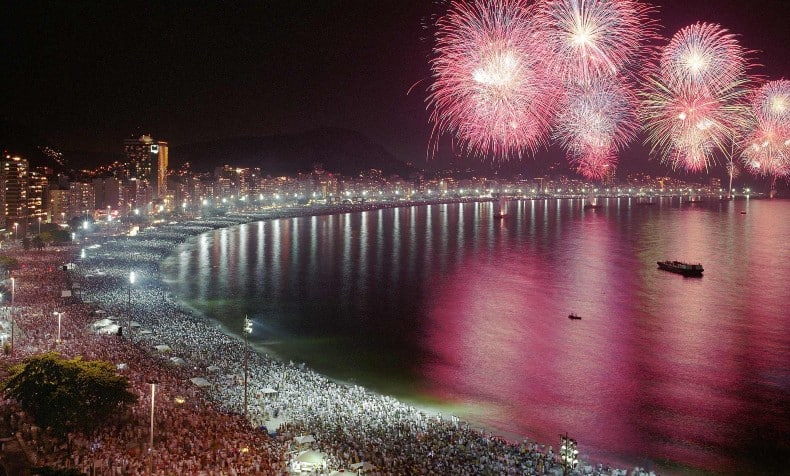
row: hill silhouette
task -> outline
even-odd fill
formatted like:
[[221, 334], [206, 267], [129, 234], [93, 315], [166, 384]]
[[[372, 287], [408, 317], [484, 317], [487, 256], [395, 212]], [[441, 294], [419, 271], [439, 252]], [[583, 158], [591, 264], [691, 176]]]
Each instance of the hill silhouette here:
[[263, 175], [294, 175], [299, 172], [309, 172], [319, 163], [326, 171], [351, 176], [372, 168], [381, 170], [385, 175], [396, 174], [406, 177], [412, 172], [412, 168], [396, 158], [382, 147], [357, 131], [335, 128], [323, 128], [298, 133], [274, 135], [263, 137], [241, 137], [170, 147], [170, 168], [177, 168], [189, 161], [193, 171], [210, 172], [216, 167], [228, 164], [235, 167], [260, 167]]

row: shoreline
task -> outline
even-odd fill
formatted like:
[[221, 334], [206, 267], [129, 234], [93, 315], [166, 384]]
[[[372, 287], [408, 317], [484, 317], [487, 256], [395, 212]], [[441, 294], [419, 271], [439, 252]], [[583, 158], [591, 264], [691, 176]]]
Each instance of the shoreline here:
[[[172, 349], [167, 355], [184, 359], [198, 377], [203, 377], [213, 383], [206, 396], [227, 413], [241, 414], [240, 362], [244, 339], [182, 301], [169, 290], [160, 270], [165, 258], [173, 254], [180, 245], [201, 234], [214, 230], [262, 220], [360, 212], [390, 207], [367, 206], [311, 209], [292, 209], [285, 213], [243, 215], [165, 225], [152, 230], [145, 230], [135, 237], [107, 236], [94, 243], [92, 239], [86, 258], [80, 258], [79, 246], [73, 250], [76, 269], [69, 272], [72, 282], [77, 278], [83, 294], [91, 297], [91, 304], [117, 316], [120, 324], [133, 320], [141, 324], [137, 331], [124, 332], [125, 339], [155, 355], [154, 346], [164, 343]], [[396, 443], [396, 450], [408, 444], [417, 457], [426, 457], [422, 464], [434, 464], [420, 441], [428, 435], [436, 435], [450, 445], [479, 440], [484, 442], [485, 455], [499, 455], [502, 474], [513, 474], [510, 464], [534, 468], [556, 467], [554, 454], [545, 449], [551, 446], [530, 442], [508, 441], [483, 429], [470, 427], [451, 415], [444, 415], [440, 408], [403, 402], [348, 382], [334, 380], [301, 365], [288, 364], [276, 358], [276, 353], [263, 346], [267, 354], [250, 353], [250, 385], [254, 408], [250, 416], [251, 421], [274, 423], [290, 422], [279, 428], [285, 436], [301, 432], [313, 433], [318, 441], [315, 447], [327, 452], [334, 468], [347, 466], [351, 460], [348, 456], [349, 443], [369, 442], [374, 437]], [[412, 456], [402, 456], [395, 462], [390, 457], [373, 462], [379, 466], [410, 467]], [[126, 274], [133, 266], [140, 280], [133, 299], [131, 289], [125, 282]], [[313, 399], [334, 407], [333, 416], [321, 414]], [[407, 203], [404, 207], [460, 202], [472, 200], [449, 200], [424, 203]], [[369, 448], [365, 454], [354, 449], [354, 458], [376, 459]], [[274, 399], [262, 399], [260, 393], [269, 388], [277, 389]], [[378, 412], [379, 422], [367, 412], [359, 414], [359, 407]], [[594, 474], [625, 474], [607, 468]], [[304, 397], [309, 386], [318, 394]], [[141, 295], [155, 296], [144, 303]], [[128, 308], [126, 296], [129, 287]], [[208, 371], [214, 365], [218, 370]]]
[[[400, 208], [472, 202], [490, 202], [494, 199], [448, 199], [422, 202], [396, 203], [386, 203], [379, 206], [372, 204], [349, 206], [323, 206], [319, 210], [305, 209], [297, 209], [278, 216], [269, 216], [265, 214], [242, 214], [244, 220], [222, 228], [227, 228], [247, 223], [280, 219], [304, 218], [313, 216], [336, 215], [348, 213], [358, 213], [389, 208]], [[467, 428], [516, 445], [530, 440], [528, 436], [495, 428], [465, 416], [460, 418], [452, 414], [452, 409], [475, 406], [469, 403], [427, 403], [421, 399], [398, 398], [399, 401], [427, 416], [439, 418], [449, 423], [455, 422], [465, 424]], [[239, 333], [207, 316], [169, 292], [180, 305], [205, 321], [207, 325], [213, 326], [241, 342], [245, 339]], [[340, 379], [324, 374], [318, 374], [323, 378], [347, 388], [361, 387], [369, 393], [388, 398], [393, 398], [386, 394], [381, 393], [351, 381]], [[284, 364], [283, 356], [270, 347], [260, 343], [253, 346], [267, 358], [272, 358]], [[203, 232], [188, 236], [183, 243], [191, 247], [195, 246], [194, 238], [207, 232]], [[544, 450], [556, 445], [540, 442], [535, 442]], [[175, 248], [162, 259], [173, 254]], [[301, 367], [310, 371], [315, 371], [309, 367]], [[304, 366], [304, 363], [296, 363], [297, 366]]]

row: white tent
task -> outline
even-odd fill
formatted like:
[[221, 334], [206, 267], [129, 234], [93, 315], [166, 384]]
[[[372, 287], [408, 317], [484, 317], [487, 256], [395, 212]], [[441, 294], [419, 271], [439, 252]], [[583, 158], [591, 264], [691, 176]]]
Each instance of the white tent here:
[[117, 334], [117, 333], [119, 326], [115, 324], [112, 324], [107, 326], [96, 329], [96, 332], [102, 334]]
[[326, 454], [315, 450], [307, 450], [299, 453], [295, 459], [299, 466], [299, 470], [305, 470], [310, 471], [320, 467], [325, 463]]
[[174, 356], [169, 359], [173, 364], [179, 366], [185, 364], [185, 362], [183, 358], [177, 357]]
[[370, 471], [375, 469], [375, 466], [369, 462], [365, 461], [363, 461], [358, 463], [352, 464], [351, 463], [350, 468], [354, 470], [363, 472]]
[[109, 319], [105, 318], [92, 322], [91, 327], [95, 330], [113, 324], [113, 322]]
[[211, 386], [211, 383], [206, 380], [205, 378], [199, 377], [195, 377], [190, 379], [191, 382], [195, 385], [202, 388]]
[[158, 345], [154, 346], [155, 349], [160, 352], [168, 352], [172, 350], [168, 345], [162, 344], [160, 345]]
[[296, 443], [299, 444], [305, 444], [315, 442], [314, 436], [310, 435], [303, 435], [301, 436], [297, 436], [293, 438]]

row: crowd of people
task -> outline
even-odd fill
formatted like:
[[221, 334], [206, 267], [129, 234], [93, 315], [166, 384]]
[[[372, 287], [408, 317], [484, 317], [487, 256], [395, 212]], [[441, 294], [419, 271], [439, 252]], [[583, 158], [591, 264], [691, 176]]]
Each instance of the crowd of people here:
[[[180, 243], [203, 232], [248, 221], [308, 214], [303, 208], [258, 215], [230, 216], [174, 223], [144, 230], [135, 236], [92, 236], [78, 245], [27, 253], [2, 249], [20, 260], [21, 268], [14, 272], [16, 289], [14, 317], [17, 331], [13, 359], [18, 360], [41, 351], [56, 350], [64, 355], [110, 361], [127, 377], [139, 399], [129, 414], [103, 426], [96, 435], [69, 434], [66, 443], [48, 436], [9, 400], [0, 400], [0, 431], [20, 431], [41, 465], [74, 467], [91, 474], [233, 475], [238, 474], [286, 474], [306, 470], [319, 474], [355, 467], [370, 474], [496, 475], [563, 474], [563, 470], [554, 447], [524, 440], [511, 442], [453, 418], [428, 413], [362, 387], [337, 383], [300, 365], [251, 351], [244, 366], [245, 342], [187, 308], [169, 294], [160, 277], [160, 263]], [[582, 462], [576, 469], [579, 474], [626, 475], [625, 471]], [[323, 460], [312, 465], [298, 464], [298, 456], [308, 449], [322, 456]], [[141, 290], [130, 297], [129, 269], [138, 273]], [[149, 448], [151, 397], [155, 387], [153, 445]], [[94, 322], [105, 319], [113, 323], [114, 332], [104, 333]], [[54, 312], [63, 312], [59, 344], [56, 340], [57, 322]]]

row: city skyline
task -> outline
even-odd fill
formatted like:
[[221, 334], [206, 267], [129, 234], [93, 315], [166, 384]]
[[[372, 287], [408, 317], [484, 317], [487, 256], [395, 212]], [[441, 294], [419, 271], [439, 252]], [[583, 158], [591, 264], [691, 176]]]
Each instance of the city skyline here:
[[[428, 26], [446, 6], [420, 2], [352, 2], [292, 5], [278, 2], [227, 9], [211, 3], [186, 10], [174, 4], [73, 6], [65, 3], [30, 4], [4, 7], [11, 26], [4, 33], [10, 67], [3, 120], [27, 126], [66, 150], [119, 151], [122, 139], [146, 133], [169, 140], [171, 147], [220, 138], [281, 134], [328, 126], [359, 130], [401, 160], [418, 162], [426, 157], [431, 130], [425, 100], [431, 77], [429, 62], [435, 34]], [[664, 37], [695, 21], [716, 22], [737, 35], [756, 63], [763, 65], [752, 71], [768, 80], [786, 77], [788, 65], [784, 47], [789, 37], [781, 22], [789, 8], [778, 0], [753, 3], [690, 1], [680, 5], [669, 2], [652, 2]], [[646, 159], [641, 137], [620, 155], [623, 167]], [[438, 158], [453, 155], [445, 140]], [[563, 156], [553, 147], [541, 155]], [[529, 166], [530, 157], [521, 160]]]

